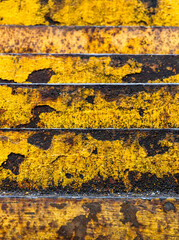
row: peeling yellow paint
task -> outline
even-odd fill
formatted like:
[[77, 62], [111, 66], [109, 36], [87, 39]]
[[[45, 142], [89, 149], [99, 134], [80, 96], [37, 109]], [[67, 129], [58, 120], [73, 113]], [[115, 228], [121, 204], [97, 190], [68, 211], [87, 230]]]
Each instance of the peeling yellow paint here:
[[[168, 90], [167, 87], [161, 87], [158, 91], [153, 87], [153, 92], [142, 91], [131, 96], [125, 95], [125, 92], [132, 87], [128, 86], [123, 92], [119, 92], [114, 98], [115, 91], [111, 89], [109, 95], [91, 87], [89, 88], [85, 88], [77, 86], [65, 86], [59, 90], [53, 87], [42, 87], [38, 88], [24, 87], [16, 87], [0, 86], [0, 110], [1, 108], [0, 123], [1, 127], [17, 127], [17, 125], [26, 124], [31, 122], [35, 116], [33, 112], [35, 107], [45, 105], [49, 109], [39, 112], [39, 121], [36, 123], [38, 127], [45, 128], [133, 128], [167, 128], [179, 126], [179, 104], [178, 100], [179, 96], [178, 92], [178, 88], [176, 85], [172, 90]], [[89, 99], [93, 98], [91, 103]]]
[[114, 26], [121, 25], [146, 25], [153, 26], [151, 25], [164, 26], [178, 26], [179, 19], [178, 16], [179, 6], [178, 1], [172, 0], [158, 0], [155, 7], [154, 1], [120, 0], [112, 0], [114, 1], [106, 0], [97, 0], [93, 1], [87, 0], [65, 0], [61, 1], [53, 0], [46, 1], [34, 0], [27, 0], [19, 1], [7, 0], [0, 2], [0, 24], [32, 25], [43, 24], [47, 25], [51, 24], [64, 25], [101, 25], [99, 26], [110, 25]]
[[[0, 79], [10, 80], [19, 83], [30, 83], [28, 80], [29, 75], [36, 71], [46, 69], [51, 69], [55, 73], [49, 79], [48, 83], [119, 83], [123, 82], [123, 78], [131, 74], [136, 74], [136, 78], [140, 72], [141, 73], [142, 69], [145, 68], [145, 62], [143, 63], [139, 62], [135, 59], [135, 55], [130, 57], [128, 61], [123, 64], [118, 60], [112, 60], [110, 56], [98, 57], [93, 56], [86, 59], [78, 56], [59, 56], [45, 55], [47, 56], [39, 55], [18, 56], [6, 55], [0, 55]], [[179, 74], [176, 73], [176, 69], [171, 68], [166, 70], [173, 71], [175, 75], [167, 78], [164, 77], [151, 81], [149, 76], [148, 81], [149, 82], [179, 83]], [[155, 60], [153, 60], [152, 64], [148, 66], [154, 71], [150, 74], [157, 74], [157, 67], [160, 67], [159, 63], [155, 63]], [[35, 80], [40, 83], [42, 80], [39, 75]], [[135, 82], [135, 75], [133, 75], [133, 79], [132, 82]], [[147, 79], [141, 79], [141, 81], [147, 81]], [[162, 65], [162, 59], [160, 63]]]
[[90, 57], [89, 60], [84, 60], [79, 57], [64, 57], [42, 56], [15, 57], [10, 55], [8, 56], [0, 56], [0, 79], [12, 80], [12, 78], [15, 82], [20, 83], [28, 82], [28, 76], [34, 71], [35, 71], [47, 68], [51, 68], [55, 73], [51, 78], [48, 83], [89, 83], [104, 83], [122, 82], [122, 78], [129, 74], [140, 73], [142, 65], [133, 59], [129, 60], [124, 66], [117, 68], [110, 66], [111, 58], [109, 57], [101, 57], [100, 59], [96, 57]]
[[[137, 171], [142, 174], [145, 173], [156, 174], [156, 176], [161, 178], [169, 173], [172, 175], [178, 172], [179, 143], [172, 141], [173, 138], [171, 134], [166, 135], [166, 137], [158, 143], [164, 148], [169, 147], [168, 151], [167, 151], [162, 154], [156, 154], [153, 156], [148, 156], [147, 150], [139, 144], [139, 137], [145, 137], [145, 133], [138, 133], [138, 134], [133, 142], [129, 135], [129, 140], [118, 140], [112, 141], [104, 140], [96, 140], [89, 132], [84, 137], [81, 133], [77, 134], [73, 132], [63, 132], [53, 136], [50, 147], [46, 150], [27, 142], [30, 137], [34, 136], [34, 132], [23, 131], [19, 132], [14, 131], [6, 132], [1, 131], [0, 134], [0, 173], [0, 186], [7, 177], [10, 181], [16, 181], [19, 188], [24, 189], [46, 189], [52, 186], [57, 188], [60, 184], [64, 187], [69, 186], [73, 186], [74, 189], [80, 190], [83, 183], [87, 183], [91, 180], [98, 179], [99, 173], [104, 181], [110, 177], [115, 180], [122, 178], [124, 181], [126, 188], [129, 192], [133, 184], [128, 178], [128, 171]], [[23, 162], [19, 165], [19, 174], [15, 174], [8, 169], [3, 169], [2, 164], [7, 161], [9, 153], [20, 154], [25, 157]], [[97, 154], [92, 153], [97, 148]], [[73, 177], [69, 178], [67, 174], [69, 174]], [[110, 191], [113, 191], [112, 186]], [[39, 139], [38, 141], [43, 141]]]
[[[119, 99], [119, 102], [111, 101], [113, 102], [108, 102], [103, 99], [100, 94], [95, 95], [94, 105], [87, 103], [83, 100], [80, 101], [75, 104], [72, 103], [72, 106], [64, 109], [64, 115], [62, 112], [63, 106], [59, 105], [58, 108], [58, 102], [49, 105], [57, 110], [57, 112], [47, 113], [42, 113], [40, 116], [40, 122], [38, 123], [38, 127], [53, 128], [53, 127], [66, 128], [111, 128], [109, 127], [118, 128], [128, 128], [132, 127], [141, 128], [147, 127], [160, 128], [176, 127], [179, 126], [179, 110], [178, 93], [174, 98], [168, 93], [161, 90], [156, 93], [149, 94], [147, 93], [140, 93], [136, 96], [130, 97], [123, 97]], [[144, 113], [143, 116], [140, 116], [139, 109], [144, 109]], [[93, 95], [93, 93], [87, 93], [87, 95]]]

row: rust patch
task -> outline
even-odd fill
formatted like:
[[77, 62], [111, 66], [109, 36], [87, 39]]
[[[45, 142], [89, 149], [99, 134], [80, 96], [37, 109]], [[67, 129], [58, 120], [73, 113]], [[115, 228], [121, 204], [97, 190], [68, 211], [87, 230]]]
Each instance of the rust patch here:
[[40, 95], [41, 93], [42, 100], [55, 100], [60, 96], [61, 92], [61, 88], [59, 87], [49, 87], [47, 88], [41, 88], [39, 89]]
[[159, 142], [159, 141], [164, 139], [166, 135], [166, 133], [161, 132], [157, 134], [155, 133], [151, 135], [146, 136], [148, 137], [143, 137], [139, 138], [139, 143], [142, 147], [144, 146], [147, 151], [149, 157], [150, 156], [155, 156], [157, 154], [163, 154], [169, 150], [169, 147], [167, 146], [162, 146]]
[[55, 73], [51, 68], [45, 68], [47, 69], [43, 69], [35, 71], [34, 71], [30, 74], [29, 75], [27, 81], [27, 82], [36, 83], [47, 83], [49, 82], [51, 77], [56, 74]]
[[50, 228], [58, 228], [58, 221], [56, 220], [57, 221], [52, 220], [49, 224]]
[[51, 203], [50, 205], [55, 208], [59, 209], [60, 210], [67, 206], [68, 205], [64, 203], [60, 204], [55, 203]]
[[85, 208], [89, 209], [90, 212], [88, 217], [90, 221], [92, 219], [97, 222], [98, 221], [97, 217], [97, 213], [100, 213], [101, 211], [101, 207], [100, 203], [94, 202], [92, 203], [87, 203], [83, 204], [83, 208], [85, 209]]
[[85, 215], [82, 215], [75, 217], [73, 220], [65, 225], [61, 226], [57, 233], [59, 237], [64, 237], [64, 239], [69, 240], [74, 239], [72, 238], [77, 239], [84, 240], [86, 235], [87, 227], [87, 223], [88, 225], [89, 220]]
[[44, 4], [48, 4], [48, 1], [50, 0], [40, 0], [40, 4], [43, 5]]
[[163, 208], [164, 212], [172, 211], [176, 212], [176, 209], [173, 203], [169, 202], [165, 202]]
[[4, 203], [5, 204], [2, 204], [1, 208], [4, 212], [5, 211], [8, 209], [8, 205]]
[[95, 96], [88, 96], [85, 100], [89, 103], [94, 104], [94, 102]]
[[156, 174], [152, 174], [149, 172], [145, 173], [141, 173], [137, 171], [129, 171], [128, 174], [128, 178], [130, 182], [131, 186], [131, 192], [145, 192], [158, 191], [167, 193], [172, 191], [178, 193], [178, 180], [179, 180], [177, 176], [172, 176], [171, 174], [165, 175], [164, 174], [163, 178], [157, 178]]
[[20, 154], [11, 153], [8, 155], [8, 159], [4, 162], [3, 162], [1, 166], [5, 169], [11, 170], [12, 173], [16, 175], [20, 174], [19, 173], [19, 168], [20, 164], [24, 161], [25, 156]]
[[139, 211], [136, 206], [135, 207], [132, 203], [131, 205], [131, 202], [125, 201], [127, 202], [122, 203], [120, 212], [123, 213], [124, 219], [123, 217], [122, 223], [125, 224], [129, 222], [131, 223], [131, 225], [137, 228], [138, 228], [142, 225], [138, 222], [136, 215], [137, 211]]
[[139, 0], [143, 3], [146, 4], [148, 8], [152, 8], [150, 7], [155, 8], [156, 8], [158, 4], [158, 0]]
[[[137, 64], [138, 63], [142, 64], [141, 71], [140, 73], [130, 74], [128, 74], [124, 77], [122, 79], [123, 82], [139, 83], [158, 80], [159, 79], [168, 78], [175, 75], [179, 73], [178, 68], [178, 56], [171, 56], [173, 55], [167, 56], [163, 55], [165, 56], [160, 55], [160, 56], [156, 55], [150, 56], [139, 56], [135, 55], [137, 56], [131, 56], [133, 61], [134, 60]], [[129, 56], [123, 56], [120, 61], [119, 56], [115, 58], [111, 57], [111, 61], [119, 67], [125, 64], [130, 58]]]
[[0, 78], [0, 83], [15, 83], [15, 81], [13, 80], [9, 80]]
[[63, 237], [68, 240], [71, 240], [72, 238], [77, 239], [84, 240], [86, 235], [87, 227], [88, 223], [92, 220], [97, 222], [98, 220], [96, 214], [100, 212], [101, 212], [101, 207], [100, 203], [99, 203], [93, 202], [95, 203], [87, 203], [83, 204], [83, 208], [85, 208], [89, 209], [89, 213], [88, 216], [84, 215], [81, 215], [76, 217], [70, 222], [69, 222], [65, 225], [61, 226], [59, 230], [57, 232], [58, 236]]
[[38, 123], [40, 120], [39, 115], [42, 113], [48, 112], [49, 113], [57, 110], [55, 110], [55, 109], [47, 105], [39, 105], [35, 107], [34, 106], [34, 110], [33, 108], [32, 111], [33, 117], [31, 118], [29, 123], [27, 124], [21, 124], [15, 127], [20, 128], [36, 128]]
[[105, 236], [101, 235], [97, 237], [96, 240], [108, 240], [109, 238]]
[[2, 179], [2, 183], [0, 187], [0, 190], [5, 191], [14, 191], [18, 190], [18, 185], [17, 181], [13, 180], [13, 181], [8, 178], [7, 178], [3, 180]]
[[29, 143], [43, 149], [44, 150], [46, 150], [50, 148], [51, 144], [54, 134], [47, 132], [45, 133], [37, 133], [28, 138], [27, 142], [28, 140], [28, 144]]
[[131, 136], [130, 138], [132, 142], [134, 140], [136, 136], [136, 132], [134, 131], [124, 131], [120, 132], [113, 130], [107, 130], [107, 129], [104, 131], [95, 131], [91, 130], [90, 133], [91, 136], [97, 140], [107, 141], [111, 141], [122, 140], [127, 141], [129, 139], [129, 135]]

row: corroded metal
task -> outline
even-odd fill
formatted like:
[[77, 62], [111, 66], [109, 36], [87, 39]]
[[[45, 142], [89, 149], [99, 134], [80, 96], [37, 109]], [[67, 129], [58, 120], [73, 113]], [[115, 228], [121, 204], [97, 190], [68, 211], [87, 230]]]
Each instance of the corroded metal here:
[[155, 191], [166, 192], [177, 192], [178, 182], [178, 167], [179, 145], [178, 140], [179, 134], [179, 130], [170, 129], [154, 130], [123, 130], [111, 129], [97, 130], [83, 129], [44, 130], [40, 129], [32, 130], [4, 130], [0, 130], [0, 187], [1, 191], [30, 190], [43, 191], [45, 190], [63, 193], [65, 192], [72, 193], [77, 192], [90, 194], [91, 193], [96, 193], [143, 192], [151, 192]]
[[2, 54], [0, 57], [0, 81], [3, 83], [9, 82], [20, 83], [144, 83], [148, 82], [155, 83], [179, 83], [179, 71], [178, 67], [179, 63], [179, 55], [113, 55], [109, 54], [95, 55], [88, 55], [81, 54], [69, 55], [53, 54], [40, 55], [26, 54]]
[[5, 197], [0, 199], [0, 212], [1, 218], [0, 239], [12, 239], [66, 239], [64, 240], [79, 239], [114, 240], [118, 240], [145, 239], [168, 240], [172, 239], [177, 240], [179, 236], [178, 233], [178, 213], [179, 207], [178, 200], [169, 198], [159, 199], [152, 198], [150, 199], [130, 198], [106, 199], [90, 199], [86, 198], [82, 199], [48, 198], [35, 198], [31, 199], [23, 198], [11, 198]]
[[44, 26], [0, 26], [0, 37], [1, 41], [0, 46], [0, 52], [9, 53], [108, 53], [141, 54], [175, 54], [179, 53], [179, 40], [178, 36], [179, 32], [179, 28], [175, 27], [102, 27], [78, 27], [74, 26], [70, 27]]
[[178, 1], [174, 0], [129, 0], [131, 1], [123, 0], [84, 0], [34, 0], [22, 0], [24, 1], [18, 0], [14, 1], [10, 0], [0, 0], [0, 24], [32, 25], [43, 25], [41, 24], [50, 25], [77, 25], [81, 26], [88, 25], [100, 25], [104, 26], [111, 25], [115, 26], [120, 25], [147, 25], [170, 26], [179, 26], [178, 7]]
[[172, 127], [177, 128], [179, 125], [179, 110], [178, 105], [179, 89], [179, 85], [159, 84], [151, 85], [153, 84], [143, 85], [139, 84], [125, 85], [117, 84], [110, 85], [96, 84], [92, 85], [88, 84], [76, 85], [31, 85], [33, 84], [20, 85], [13, 83], [5, 85], [1, 83], [0, 88], [0, 110], [1, 114], [0, 123], [1, 128], [21, 127], [28, 128], [86, 128], [170, 128]]

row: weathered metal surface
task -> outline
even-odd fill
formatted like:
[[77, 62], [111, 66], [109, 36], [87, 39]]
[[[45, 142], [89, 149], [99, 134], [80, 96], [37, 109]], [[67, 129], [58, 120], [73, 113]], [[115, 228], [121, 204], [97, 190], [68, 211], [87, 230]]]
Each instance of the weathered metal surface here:
[[44, 55], [20, 54], [2, 54], [0, 57], [0, 82], [35, 83], [122, 83], [165, 83], [179, 83], [179, 55], [113, 55], [109, 54], [105, 55], [83, 55], [85, 54], [67, 55], [50, 54]]
[[44, 26], [0, 26], [0, 53], [11, 53], [108, 53], [141, 54], [175, 54], [179, 53], [179, 28], [175, 27], [102, 27], [78, 27], [74, 26], [70, 27]]
[[4, 239], [8, 240], [12, 239], [16, 240], [17, 239], [41, 239], [45, 240], [56, 239], [73, 240], [77, 239], [82, 240], [89, 240], [93, 239], [100, 240], [136, 240], [140, 239], [167, 240], [176, 240], [179, 238], [178, 229], [178, 219], [179, 201], [173, 198], [155, 199], [143, 199], [135, 198], [129, 199], [125, 198], [111, 199], [90, 199], [86, 198], [82, 199], [54, 198], [36, 198], [32, 199], [22, 198], [11, 198], [5, 197], [0, 199], [0, 212], [1, 218], [0, 239]]
[[102, 130], [91, 130], [87, 129], [71, 130], [66, 129], [62, 130], [4, 130], [0, 130], [0, 187], [1, 191], [30, 190], [37, 190], [41, 191], [45, 190], [59, 192], [73, 192], [89, 193], [130, 192], [151, 192], [155, 191], [166, 192], [178, 192], [178, 181], [179, 135], [179, 130], [170, 129], [154, 130], [118, 130], [114, 129]]
[[136, 128], [177, 128], [179, 125], [179, 84], [170, 85], [168, 84], [162, 85], [139, 85], [115, 85], [101, 85], [97, 84], [93, 85], [34, 85], [11, 84], [5, 85], [1, 83], [0, 88], [0, 128], [20, 127], [29, 128], [35, 127], [44, 128]]
[[178, 18], [179, 6], [178, 1], [174, 0], [104, 0], [64, 0], [22, 0], [0, 0], [0, 24], [34, 25], [40, 24], [51, 25], [103, 25], [148, 25], [171, 26], [179, 26], [179, 16]]

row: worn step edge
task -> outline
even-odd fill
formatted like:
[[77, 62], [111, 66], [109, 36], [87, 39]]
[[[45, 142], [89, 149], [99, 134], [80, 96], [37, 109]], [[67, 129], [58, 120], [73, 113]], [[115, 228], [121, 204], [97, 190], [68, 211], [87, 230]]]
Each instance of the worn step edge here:
[[35, 25], [39, 24], [50, 25], [96, 25], [96, 24], [104, 26], [105, 25], [155, 25], [174, 26], [178, 25], [178, 3], [174, 0], [161, 0], [157, 1], [149, 0], [132, 0], [128, 1], [118, 0], [95, 1], [85, 0], [80, 1], [76, 0], [71, 0], [60, 2], [56, 0], [52, 2], [53, 1], [30, 0], [24, 0], [22, 4], [20, 0], [13, 1], [9, 0], [0, 2], [0, 24], [6, 24]]
[[1, 41], [0, 50], [1, 53], [70, 53], [111, 53], [144, 54], [146, 53], [151, 54], [175, 54], [179, 53], [178, 45], [179, 41], [178, 37], [179, 29], [178, 27], [105, 27], [80, 27], [74, 26], [70, 27], [44, 26], [6, 26], [0, 25], [0, 37]]
[[19, 129], [17, 130], [4, 129], [0, 131], [0, 150], [1, 154], [0, 159], [0, 186], [1, 192], [14, 191], [33, 191], [55, 193], [85, 193], [92, 194], [131, 192], [151, 192], [174, 193], [178, 193], [178, 165], [179, 147], [178, 143], [179, 129], [164, 129], [160, 130], [152, 129], [147, 129], [143, 130], [139, 129], [104, 129], [68, 129], [56, 129], [50, 130], [38, 129], [36, 132], [34, 129], [26, 130]]
[[175, 83], [165, 83], [153, 84], [155, 83], [137, 84], [124, 83], [118, 84], [32, 84], [0, 83], [0, 110], [1, 116], [0, 127], [15, 128], [34, 128], [38, 127], [43, 128], [128, 128], [174, 128], [179, 126], [179, 108], [177, 107], [179, 90], [179, 84]]
[[178, 68], [179, 60], [179, 55], [144, 55], [100, 54], [0, 54], [0, 82], [8, 83], [148, 83], [179, 83], [179, 72]]
[[0, 198], [0, 212], [1, 218], [0, 239], [57, 239], [101, 239], [105, 240], [142, 239], [154, 239], [158, 240], [174, 239], [178, 239], [178, 219], [179, 201], [174, 198], [166, 198], [162, 199], [156, 198], [143, 199], [137, 198], [87, 198], [77, 199], [72, 197], [70, 198], [48, 198], [44, 197], [40, 198], [20, 198], [6, 197]]

